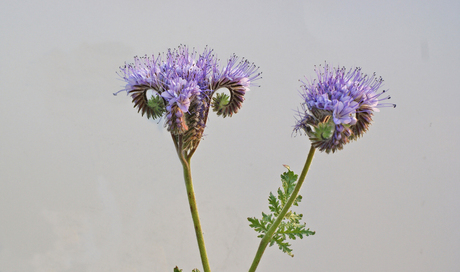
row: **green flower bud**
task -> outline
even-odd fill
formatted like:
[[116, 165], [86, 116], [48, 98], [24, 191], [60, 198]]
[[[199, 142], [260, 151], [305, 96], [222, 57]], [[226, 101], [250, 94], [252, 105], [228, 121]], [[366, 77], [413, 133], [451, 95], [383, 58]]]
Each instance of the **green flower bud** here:
[[160, 117], [164, 114], [165, 110], [165, 108], [164, 101], [162, 97], [158, 95], [152, 95], [150, 99], [148, 100], [147, 105], [151, 110], [150, 112], [150, 116], [152, 119], [156, 119]]

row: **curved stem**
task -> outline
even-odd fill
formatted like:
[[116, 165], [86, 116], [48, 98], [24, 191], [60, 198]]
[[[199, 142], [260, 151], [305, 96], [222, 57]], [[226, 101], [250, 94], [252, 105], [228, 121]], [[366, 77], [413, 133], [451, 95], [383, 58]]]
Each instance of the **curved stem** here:
[[315, 149], [312, 144], [308, 156], [301, 174], [299, 178], [295, 188], [291, 196], [287, 202], [277, 218], [273, 224], [269, 229], [262, 239], [251, 266], [248, 272], [254, 272], [256, 269], [259, 263], [266, 248], [270, 242], [276, 230], [287, 213], [291, 207], [299, 192], [307, 174], [313, 158], [315, 151]]
[[184, 179], [189, 203], [195, 231], [196, 236], [199, 249], [204, 272], [211, 272], [207, 255], [205, 245], [204, 238], [199, 217], [199, 215], [193, 186], [190, 165], [191, 155], [187, 156], [181, 150], [182, 145], [181, 142], [183, 138], [179, 137], [179, 142], [177, 146], [179, 147], [177, 151], [178, 155], [183, 166]]

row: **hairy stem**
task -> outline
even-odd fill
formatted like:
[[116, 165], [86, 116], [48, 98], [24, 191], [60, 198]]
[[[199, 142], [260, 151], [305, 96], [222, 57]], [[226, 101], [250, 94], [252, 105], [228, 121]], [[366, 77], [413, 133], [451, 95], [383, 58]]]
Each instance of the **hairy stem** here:
[[283, 209], [273, 224], [266, 233], [262, 239], [251, 266], [248, 272], [255, 272], [259, 263], [266, 248], [270, 242], [276, 230], [284, 218], [286, 214], [290, 209], [299, 192], [307, 174], [313, 158], [315, 151], [315, 147], [311, 146], [308, 156], [301, 174], [299, 178], [295, 188], [291, 196], [285, 205]]
[[191, 155], [185, 155], [183, 151], [181, 151], [182, 144], [181, 143], [181, 137], [179, 137], [179, 143], [175, 146], [179, 147], [177, 151], [181, 162], [183, 166], [184, 179], [186, 187], [187, 195], [189, 203], [195, 231], [196, 236], [199, 249], [204, 272], [211, 272], [205, 246], [204, 238], [199, 217], [199, 215], [193, 186], [190, 165]]

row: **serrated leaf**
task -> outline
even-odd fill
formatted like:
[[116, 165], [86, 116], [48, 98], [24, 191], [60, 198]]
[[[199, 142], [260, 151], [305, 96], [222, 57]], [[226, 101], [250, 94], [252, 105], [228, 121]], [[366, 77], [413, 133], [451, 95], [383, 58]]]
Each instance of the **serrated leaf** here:
[[278, 188], [277, 193], [278, 193], [278, 197], [276, 197], [280, 200], [281, 204], [281, 210], [284, 207], [287, 200], [289, 196], [290, 195], [285, 195], [285, 193], [280, 189], [282, 188]]
[[182, 272], [183, 270], [178, 268], [177, 265], [174, 269], [174, 272]]
[[[288, 171], [283, 173], [281, 176], [282, 187], [278, 188], [276, 197], [271, 191], [268, 200], [269, 204], [270, 214], [266, 214], [262, 211], [262, 219], [252, 218], [248, 218], [250, 225], [256, 232], [261, 233], [258, 237], [263, 238], [281, 212], [288, 200], [291, 196], [295, 188], [298, 176], [287, 167]], [[306, 224], [299, 221], [302, 220], [303, 215], [290, 211], [288, 211], [278, 227], [268, 245], [272, 247], [275, 243], [278, 245], [279, 249], [291, 256], [293, 256], [291, 246], [286, 240], [287, 238], [294, 240], [297, 238], [303, 239], [304, 236], [314, 235], [316, 233], [305, 228]], [[298, 206], [302, 199], [302, 196], [298, 195], [292, 205]]]
[[276, 216], [281, 212], [282, 208], [280, 205], [280, 204], [276, 197], [270, 192], [269, 199], [269, 208], [275, 215]]
[[254, 228], [256, 231], [260, 233], [261, 232], [265, 233], [266, 231], [266, 229], [263, 223], [264, 222], [262, 222], [255, 218], [249, 218], [247, 219], [251, 222], [250, 227]]
[[302, 199], [302, 196], [300, 195], [298, 195], [295, 200], [294, 199], [293, 205], [298, 206], [298, 203], [300, 203]]
[[292, 250], [290, 247], [291, 246], [287, 241], [286, 243], [285, 238], [275, 235], [273, 238], [273, 239], [277, 244], [280, 250], [282, 250], [285, 254], [286, 252], [289, 256], [293, 257]]
[[197, 269], [193, 269], [192, 272], [201, 272]]
[[274, 220], [272, 218], [273, 215], [271, 214], [268, 215], [262, 212], [262, 219], [263, 221], [261, 222], [265, 222], [272, 223]]

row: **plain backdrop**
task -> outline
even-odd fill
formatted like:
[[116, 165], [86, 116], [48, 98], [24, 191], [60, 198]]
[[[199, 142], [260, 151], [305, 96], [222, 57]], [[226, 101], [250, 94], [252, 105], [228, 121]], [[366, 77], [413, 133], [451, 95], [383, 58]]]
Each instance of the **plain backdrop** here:
[[260, 241], [246, 219], [268, 211], [267, 195], [279, 187], [284, 163], [299, 174], [307, 155], [309, 144], [307, 137], [291, 135], [295, 112], [301, 103], [299, 79], [315, 77], [314, 66], [324, 63], [349, 67], [360, 66], [365, 73], [381, 76], [396, 108], [382, 108], [366, 136], [335, 154], [317, 153], [301, 194], [304, 200], [294, 210], [303, 214], [307, 225], [316, 235], [292, 242], [294, 259], [272, 246], [267, 249], [257, 271], [460, 271], [460, 188], [459, 145], [460, 1], [378, 1], [245, 1], [42, 0], [1, 0], [0, 8], [0, 272], [79, 272], [172, 271], [176, 265], [187, 271], [201, 267], [180, 164], [170, 137], [162, 124], [139, 116], [127, 95], [112, 96], [125, 85], [117, 75], [118, 67], [132, 61], [134, 56], [157, 54], [184, 43], [200, 52], [208, 44], [223, 62], [234, 53], [255, 63], [263, 73], [259, 88], [252, 87], [238, 115], [223, 119], [210, 112], [206, 135], [192, 161], [192, 173], [212, 271], [247, 271]]

